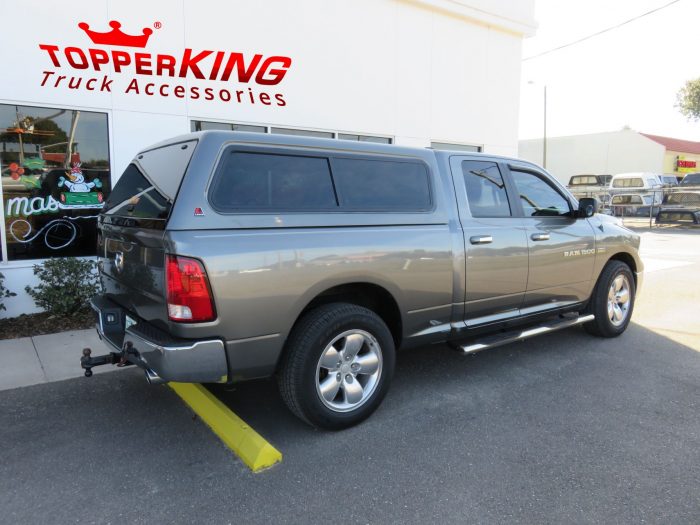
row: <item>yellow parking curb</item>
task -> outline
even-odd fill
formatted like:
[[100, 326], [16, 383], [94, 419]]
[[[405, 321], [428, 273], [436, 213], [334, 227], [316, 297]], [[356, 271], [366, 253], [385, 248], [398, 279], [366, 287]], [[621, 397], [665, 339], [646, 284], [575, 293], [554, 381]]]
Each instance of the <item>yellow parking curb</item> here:
[[282, 461], [282, 454], [205, 388], [201, 384], [169, 382], [168, 384], [219, 437], [224, 443], [238, 455], [254, 473]]

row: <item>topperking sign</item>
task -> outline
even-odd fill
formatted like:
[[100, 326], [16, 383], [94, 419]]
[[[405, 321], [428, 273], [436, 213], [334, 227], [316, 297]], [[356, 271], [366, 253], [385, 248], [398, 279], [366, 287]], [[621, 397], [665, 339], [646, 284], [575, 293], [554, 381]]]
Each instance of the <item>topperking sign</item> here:
[[[40, 86], [49, 89], [63, 89], [111, 93], [113, 88], [112, 69], [114, 74], [127, 76], [127, 83], [123, 93], [131, 95], [211, 101], [284, 107], [288, 103], [279, 87], [292, 64], [292, 60], [289, 56], [255, 54], [246, 57], [242, 52], [185, 48], [181, 54], [154, 54], [144, 51], [155, 31], [145, 27], [140, 35], [132, 35], [122, 32], [120, 21], [110, 21], [111, 32], [93, 31], [88, 23], [80, 22], [76, 26], [84, 32], [83, 39], [92, 43], [89, 47], [68, 46], [64, 47], [53, 44], [39, 44], [39, 48], [45, 53], [49, 66], [42, 74]], [[197, 80], [218, 82], [216, 87], [198, 85]], [[153, 27], [161, 28], [157, 21]]]

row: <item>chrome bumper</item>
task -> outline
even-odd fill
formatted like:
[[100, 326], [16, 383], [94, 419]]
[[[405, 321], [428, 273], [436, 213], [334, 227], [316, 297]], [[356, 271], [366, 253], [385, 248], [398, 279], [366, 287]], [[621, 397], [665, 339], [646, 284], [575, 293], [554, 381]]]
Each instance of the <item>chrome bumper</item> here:
[[124, 357], [125, 360], [149, 372], [154, 373], [164, 381], [203, 383], [224, 383], [228, 381], [228, 370], [224, 342], [218, 339], [198, 340], [186, 340], [176, 339], [142, 320], [125, 329], [126, 312], [119, 305], [101, 297], [94, 297], [91, 302], [91, 307], [95, 310], [97, 318], [96, 326], [99, 337]]

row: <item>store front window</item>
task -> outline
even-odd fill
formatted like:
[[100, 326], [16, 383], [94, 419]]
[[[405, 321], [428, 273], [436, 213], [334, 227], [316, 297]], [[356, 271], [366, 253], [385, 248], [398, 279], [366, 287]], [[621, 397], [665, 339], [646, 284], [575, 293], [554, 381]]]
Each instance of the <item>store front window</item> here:
[[111, 188], [107, 115], [102, 113], [74, 110], [0, 104], [0, 196], [4, 229], [2, 252], [4, 260], [9, 261], [68, 256], [90, 256], [96, 254], [96, 219]]
[[482, 150], [481, 146], [473, 145], [451, 143], [437, 142], [431, 142], [431, 148], [438, 150], [462, 151], [469, 152], [481, 152]]
[[264, 126], [250, 125], [234, 123], [228, 123], [204, 121], [196, 121], [194, 119], [191, 123], [191, 131], [195, 132], [199, 131], [214, 130], [239, 131], [244, 132], [253, 132], [266, 133], [266, 127]]
[[280, 134], [324, 138], [335, 138], [343, 140], [388, 144], [393, 144], [393, 139], [388, 137], [360, 134], [354, 134], [330, 131], [323, 131], [298, 128], [292, 128], [270, 127], [262, 125], [257, 125], [219, 122], [191, 120], [191, 131], [221, 130]]

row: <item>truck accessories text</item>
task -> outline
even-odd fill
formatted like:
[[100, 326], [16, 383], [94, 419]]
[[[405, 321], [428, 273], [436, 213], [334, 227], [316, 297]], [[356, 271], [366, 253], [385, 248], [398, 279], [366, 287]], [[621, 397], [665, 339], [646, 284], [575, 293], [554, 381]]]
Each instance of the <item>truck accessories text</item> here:
[[[152, 82], [135, 76], [185, 79], [189, 77], [200, 80], [244, 84], [253, 83], [262, 86], [277, 86], [283, 81], [293, 61], [289, 56], [277, 55], [266, 56], [256, 53], [249, 57], [240, 52], [217, 50], [194, 50], [186, 47], [180, 54], [151, 53], [124, 49], [85, 48], [74, 46], [63, 47], [53, 44], [40, 44], [39, 48], [45, 52], [52, 66], [57, 69], [68, 68], [80, 71], [94, 71], [98, 75], [61, 75], [59, 71], [49, 69], [42, 72], [41, 87], [48, 87], [91, 91], [112, 92], [112, 79], [109, 72], [132, 75], [122, 92], [129, 94], [196, 99], [243, 103], [284, 106], [286, 102], [283, 93], [258, 92], [249, 87], [245, 89], [231, 89], [231, 85], [220, 87], [187, 85], [163, 81]], [[120, 23], [113, 20], [110, 24], [113, 30], [107, 33], [98, 33], [90, 30], [88, 24], [82, 23], [78, 24], [95, 44], [140, 48], [145, 47], [152, 30], [145, 28], [140, 36], [128, 35], [120, 31]]]

